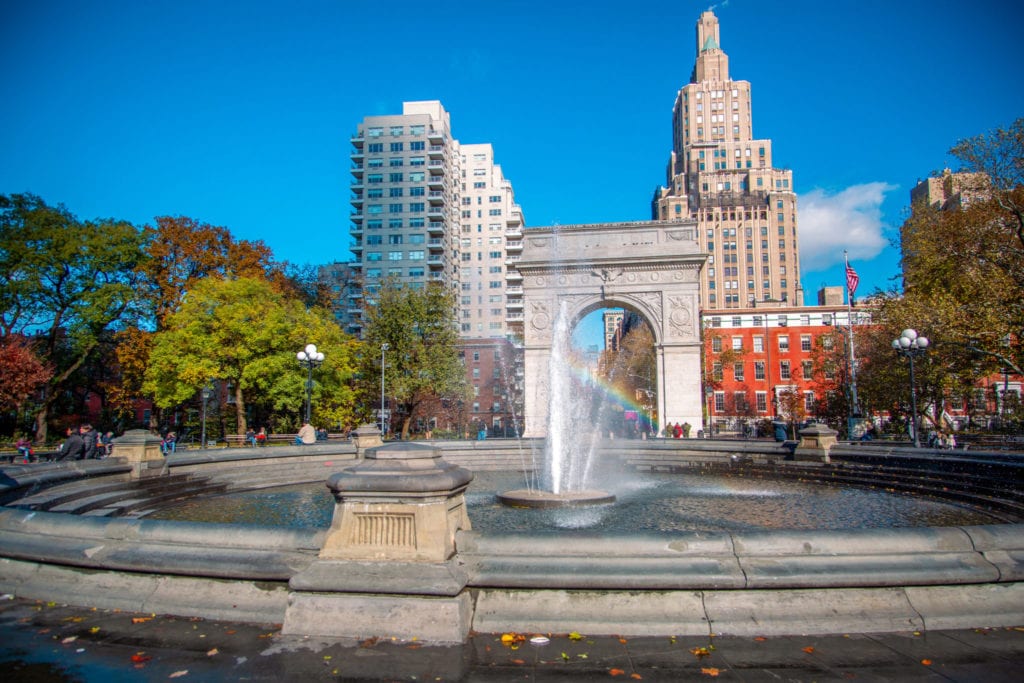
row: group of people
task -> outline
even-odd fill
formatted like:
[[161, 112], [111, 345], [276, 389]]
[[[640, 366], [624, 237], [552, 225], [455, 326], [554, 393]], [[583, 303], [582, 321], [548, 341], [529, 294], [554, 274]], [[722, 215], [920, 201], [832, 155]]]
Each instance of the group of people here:
[[246, 442], [253, 447], [262, 446], [266, 445], [267, 438], [266, 427], [261, 427], [258, 432], [254, 431], [251, 427], [246, 432]]
[[957, 445], [955, 436], [953, 432], [948, 432], [937, 430], [929, 433], [927, 444], [929, 448], [946, 449], [955, 449]]
[[668, 438], [689, 438], [692, 427], [687, 421], [682, 424], [677, 423], [666, 425], [665, 430], [665, 436]]
[[60, 445], [56, 460], [72, 460], [101, 459], [110, 455], [113, 450], [113, 432], [107, 432], [102, 435], [88, 423], [84, 423], [77, 427], [68, 427], [66, 431], [66, 438]]

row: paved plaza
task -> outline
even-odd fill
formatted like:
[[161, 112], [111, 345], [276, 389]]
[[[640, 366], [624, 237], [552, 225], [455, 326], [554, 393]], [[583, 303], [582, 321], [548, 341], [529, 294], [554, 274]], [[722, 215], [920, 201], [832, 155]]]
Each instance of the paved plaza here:
[[618, 680], [668, 681], [689, 680], [786, 681], [1018, 681], [1024, 661], [1024, 628], [1009, 628], [875, 634], [848, 634], [771, 637], [590, 637], [584, 634], [551, 635], [547, 644], [503, 643], [502, 634], [475, 634], [466, 645], [443, 647], [388, 641], [339, 642], [280, 635], [279, 627], [84, 608], [5, 597], [0, 602], [0, 667], [5, 681], [327, 681], [519, 681]]

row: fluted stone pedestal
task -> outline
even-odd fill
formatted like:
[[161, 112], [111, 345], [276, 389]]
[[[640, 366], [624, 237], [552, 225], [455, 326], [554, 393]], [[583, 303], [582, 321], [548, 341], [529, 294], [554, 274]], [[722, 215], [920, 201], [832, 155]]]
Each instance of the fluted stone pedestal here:
[[836, 444], [838, 432], [823, 424], [817, 423], [799, 431], [800, 441], [796, 451], [796, 459], [801, 460], [815, 460], [827, 463], [830, 462], [829, 450]]
[[334, 516], [317, 561], [293, 577], [283, 633], [362, 638], [383, 637], [442, 643], [463, 642], [468, 634], [472, 617], [471, 599], [465, 588], [469, 577], [455, 560], [455, 533], [470, 526], [463, 493], [473, 478], [469, 471], [443, 461], [437, 448], [412, 442], [401, 442], [369, 449], [364, 460], [331, 476], [327, 484], [336, 497]]

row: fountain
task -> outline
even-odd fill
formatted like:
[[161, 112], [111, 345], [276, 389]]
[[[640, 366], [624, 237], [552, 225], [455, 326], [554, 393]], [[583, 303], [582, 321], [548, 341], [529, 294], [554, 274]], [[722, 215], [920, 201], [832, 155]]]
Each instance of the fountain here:
[[615, 495], [604, 491], [588, 487], [600, 428], [589, 420], [588, 398], [584, 392], [579, 391], [572, 375], [571, 354], [571, 330], [567, 303], [563, 301], [560, 305], [553, 331], [552, 350], [548, 369], [549, 397], [548, 414], [549, 418], [540, 488], [535, 486], [498, 493], [498, 499], [504, 504], [515, 507], [542, 508], [569, 507], [614, 503]]

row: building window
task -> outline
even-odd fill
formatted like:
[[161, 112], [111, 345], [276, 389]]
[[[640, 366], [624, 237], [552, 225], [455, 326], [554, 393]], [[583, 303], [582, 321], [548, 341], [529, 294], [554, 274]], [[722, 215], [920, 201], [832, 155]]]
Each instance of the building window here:
[[404, 251], [389, 251], [388, 256], [388, 261], [401, 261], [403, 258]]
[[712, 337], [712, 352], [716, 353], [720, 353], [722, 350], [722, 341], [721, 337]]
[[804, 406], [806, 414], [813, 414], [815, 411], [815, 403], [816, 405], [815, 395], [812, 391], [804, 392]]
[[786, 360], [782, 360], [780, 363], [780, 378], [783, 380], [790, 380], [791, 378], [790, 361]]
[[725, 409], [725, 392], [716, 391], [714, 395], [714, 408], [716, 412], [720, 413], [724, 413]]
[[392, 142], [389, 146], [389, 152], [402, 152], [404, 146], [402, 142]]
[[812, 346], [811, 335], [801, 335], [800, 344], [801, 342], [801, 351], [808, 352], [812, 351]]
[[813, 365], [812, 361], [808, 360], [801, 361], [803, 378], [806, 379], [813, 379]]
[[734, 336], [731, 341], [732, 341], [732, 350], [737, 351], [743, 351], [743, 341], [742, 337]]
[[723, 368], [721, 362], [715, 362], [713, 365], [712, 376], [715, 381], [721, 381], [723, 378]]
[[788, 352], [790, 347], [789, 346], [789, 339], [788, 335], [781, 335], [777, 337], [778, 345], [778, 350], [781, 352]]
[[755, 361], [755, 379], [762, 381], [765, 379], [765, 365], [764, 361]]
[[734, 377], [736, 381], [744, 381], [744, 365], [741, 361], [737, 363], [734, 363]]
[[408, 251], [408, 260], [424, 260], [424, 251]]
[[767, 396], [766, 392], [760, 391], [755, 392], [756, 408], [757, 412], [762, 413], [767, 413]]

